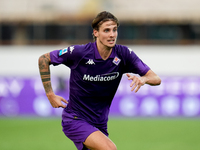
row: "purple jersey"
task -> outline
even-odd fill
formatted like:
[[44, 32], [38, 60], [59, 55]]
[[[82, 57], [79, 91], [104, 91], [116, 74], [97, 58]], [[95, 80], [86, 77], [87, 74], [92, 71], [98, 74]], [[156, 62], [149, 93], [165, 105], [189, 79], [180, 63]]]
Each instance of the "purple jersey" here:
[[63, 64], [67, 66], [71, 69], [70, 82], [70, 91], [69, 102], [65, 110], [65, 115], [69, 117], [73, 117], [83, 119], [93, 124], [103, 124], [107, 123], [110, 106], [113, 98], [116, 92], [122, 76], [124, 73], [131, 72], [142, 76], [146, 74], [150, 68], [139, 59], [138, 57], [131, 49], [121, 45], [116, 45], [112, 50], [111, 54], [107, 60], [103, 60], [100, 55], [98, 51], [96, 46], [96, 42], [92, 43], [89, 43], [85, 45], [79, 45], [71, 46], [67, 48], [60, 50], [55, 50], [50, 53], [51, 63], [55, 65]]

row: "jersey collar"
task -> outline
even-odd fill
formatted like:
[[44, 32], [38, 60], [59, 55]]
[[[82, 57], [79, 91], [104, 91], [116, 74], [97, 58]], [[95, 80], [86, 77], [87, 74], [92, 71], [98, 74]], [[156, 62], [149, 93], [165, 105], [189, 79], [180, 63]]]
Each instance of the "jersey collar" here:
[[[95, 53], [95, 59], [102, 59], [97, 49], [96, 40], [93, 44]], [[108, 59], [110, 58], [114, 58], [115, 56], [115, 47], [113, 47], [111, 54]]]

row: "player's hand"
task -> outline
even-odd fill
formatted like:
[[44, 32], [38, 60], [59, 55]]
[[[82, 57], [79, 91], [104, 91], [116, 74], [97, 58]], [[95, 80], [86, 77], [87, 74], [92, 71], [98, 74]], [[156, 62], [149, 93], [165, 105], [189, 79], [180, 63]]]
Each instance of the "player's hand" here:
[[134, 91], [135, 89], [135, 93], [139, 91], [137, 90], [141, 89], [139, 88], [144, 85], [146, 81], [145, 82], [145, 77], [139, 77], [131, 75], [127, 73], [126, 76], [127, 74], [128, 80], [132, 80], [131, 84], [130, 85], [131, 88], [132, 86], [131, 91]]
[[67, 99], [66, 101], [63, 97], [53, 94], [48, 94], [47, 96], [53, 108], [59, 108], [60, 107], [64, 108], [67, 106], [62, 103], [63, 102], [65, 102], [63, 103], [68, 104]]

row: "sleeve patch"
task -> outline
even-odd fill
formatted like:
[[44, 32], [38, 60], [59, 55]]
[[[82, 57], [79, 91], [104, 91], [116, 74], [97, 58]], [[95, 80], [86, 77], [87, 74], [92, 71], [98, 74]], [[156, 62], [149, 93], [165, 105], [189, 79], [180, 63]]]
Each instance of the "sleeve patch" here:
[[61, 49], [59, 52], [59, 56], [60, 56], [68, 52], [68, 48], [63, 48], [65, 49]]

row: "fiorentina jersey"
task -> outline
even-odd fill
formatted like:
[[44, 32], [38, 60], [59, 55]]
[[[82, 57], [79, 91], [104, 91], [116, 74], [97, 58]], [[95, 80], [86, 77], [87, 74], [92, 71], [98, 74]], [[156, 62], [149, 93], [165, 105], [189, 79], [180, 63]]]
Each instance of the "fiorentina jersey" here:
[[123, 74], [129, 72], [137, 74], [141, 76], [145, 75], [150, 69], [133, 51], [133, 50], [125, 46], [119, 45], [115, 45], [112, 50], [112, 52], [108, 59], [104, 60], [101, 57], [97, 49], [96, 42], [92, 43], [89, 43], [85, 45], [79, 45], [71, 46], [67, 48], [61, 50], [57, 50], [50, 52], [51, 64], [56, 65], [63, 64], [69, 67], [71, 71], [70, 78], [70, 87], [69, 102], [67, 106], [64, 111], [65, 115], [72, 118], [76, 118], [83, 119], [91, 123], [96, 124], [102, 124], [107, 123], [110, 106], [119, 84]]

